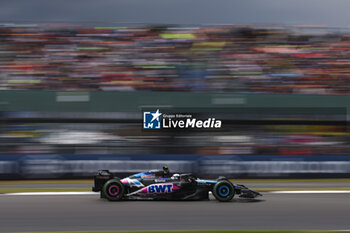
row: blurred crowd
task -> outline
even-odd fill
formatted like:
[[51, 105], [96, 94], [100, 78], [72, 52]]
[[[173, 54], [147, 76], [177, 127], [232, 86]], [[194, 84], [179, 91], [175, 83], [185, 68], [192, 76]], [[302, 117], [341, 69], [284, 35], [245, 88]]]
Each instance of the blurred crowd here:
[[75, 25], [29, 25], [1, 24], [0, 29], [0, 90], [38, 89], [43, 90], [89, 90], [122, 91], [220, 91], [243, 93], [296, 93], [319, 94], [350, 94], [350, 89], [350, 32], [320, 27], [263, 27], [241, 26], [220, 26], [180, 27], [171, 25], [149, 26], [98, 27]]

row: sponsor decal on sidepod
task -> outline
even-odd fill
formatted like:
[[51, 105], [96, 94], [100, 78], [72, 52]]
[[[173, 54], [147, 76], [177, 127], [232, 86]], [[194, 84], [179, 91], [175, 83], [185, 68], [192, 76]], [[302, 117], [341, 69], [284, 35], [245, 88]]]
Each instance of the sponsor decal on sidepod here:
[[180, 188], [175, 185], [171, 183], [165, 183], [161, 184], [153, 184], [146, 187], [141, 190], [145, 193], [169, 193], [173, 191], [173, 190], [177, 190]]

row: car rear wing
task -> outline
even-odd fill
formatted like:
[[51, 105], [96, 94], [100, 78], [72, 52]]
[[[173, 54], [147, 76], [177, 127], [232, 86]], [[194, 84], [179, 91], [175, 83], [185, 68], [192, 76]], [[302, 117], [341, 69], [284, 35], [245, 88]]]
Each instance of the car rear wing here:
[[92, 187], [92, 191], [94, 192], [98, 192], [101, 191], [105, 183], [109, 180], [114, 178], [114, 174], [112, 173], [108, 170], [99, 170], [97, 174], [97, 175], [94, 176], [94, 187]]

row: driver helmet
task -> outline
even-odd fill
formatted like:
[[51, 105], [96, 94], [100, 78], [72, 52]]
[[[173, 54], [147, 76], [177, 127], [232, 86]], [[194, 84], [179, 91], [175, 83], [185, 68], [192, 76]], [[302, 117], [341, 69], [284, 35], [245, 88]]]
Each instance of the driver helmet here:
[[170, 172], [168, 166], [164, 166], [163, 168], [163, 172], [164, 176], [168, 176], [169, 177], [170, 176]]

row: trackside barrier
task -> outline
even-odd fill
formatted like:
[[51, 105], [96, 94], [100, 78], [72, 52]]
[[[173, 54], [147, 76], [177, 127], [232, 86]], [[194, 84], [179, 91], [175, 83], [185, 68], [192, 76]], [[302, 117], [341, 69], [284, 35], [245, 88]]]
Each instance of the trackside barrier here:
[[120, 176], [124, 176], [130, 174], [142, 171], [154, 169], [159, 169], [164, 165], [168, 165], [172, 172], [186, 172], [193, 173], [199, 176], [209, 178], [214, 178], [222, 175], [231, 178], [331, 178], [339, 177], [350, 178], [350, 155], [304, 156], [294, 156], [236, 155], [232, 156], [210, 155], [107, 155], [77, 155], [73, 154], [57, 155], [14, 155], [0, 155], [0, 179], [48, 179], [71, 178], [89, 178], [93, 175], [100, 169], [108, 169]]

